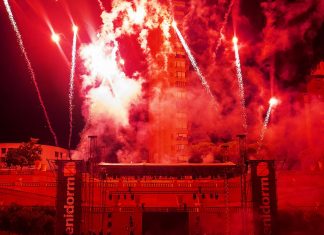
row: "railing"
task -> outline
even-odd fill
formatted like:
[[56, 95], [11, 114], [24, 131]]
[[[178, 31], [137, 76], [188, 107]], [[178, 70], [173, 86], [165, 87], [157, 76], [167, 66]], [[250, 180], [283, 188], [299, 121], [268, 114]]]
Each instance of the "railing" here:
[[1, 169], [0, 167], [0, 175], [33, 175], [37, 172], [39, 172], [38, 170], [34, 169], [7, 169], [9, 168]]

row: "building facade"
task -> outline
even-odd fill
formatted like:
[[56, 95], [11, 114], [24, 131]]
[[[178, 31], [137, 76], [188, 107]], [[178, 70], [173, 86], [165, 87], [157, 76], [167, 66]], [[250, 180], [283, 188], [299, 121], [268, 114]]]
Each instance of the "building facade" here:
[[[41, 158], [40, 164], [37, 164], [37, 167], [41, 168], [42, 170], [46, 170], [49, 166], [49, 161], [58, 160], [67, 160], [69, 157], [69, 152], [67, 149], [55, 146], [45, 145], [40, 145], [42, 149]], [[23, 143], [0, 143], [0, 162], [3, 162], [3, 159], [6, 155], [11, 149], [17, 149]]]
[[[188, 162], [188, 120], [187, 99], [188, 81], [187, 74], [189, 65], [187, 61], [187, 57], [182, 45], [175, 32], [172, 32], [170, 41], [174, 53], [168, 55], [167, 82], [161, 85], [162, 99], [156, 103], [154, 109], [158, 109], [158, 112], [151, 113], [151, 118], [154, 122], [156, 127], [152, 132], [152, 136], [150, 152], [149, 162]], [[174, 16], [174, 20], [178, 22], [178, 26], [180, 30], [182, 29], [181, 25], [188, 9], [188, 2], [183, 0], [173, 0], [171, 4]], [[166, 99], [168, 103], [166, 107], [165, 103]]]
[[312, 167], [318, 168], [323, 171], [324, 167], [324, 153], [321, 152], [321, 139], [323, 139], [324, 133], [324, 60], [317, 65], [317, 66], [311, 73], [311, 74], [308, 78], [304, 95], [305, 119], [305, 127], [307, 131], [305, 137], [307, 144], [306, 154], [310, 156], [313, 162], [311, 163]]

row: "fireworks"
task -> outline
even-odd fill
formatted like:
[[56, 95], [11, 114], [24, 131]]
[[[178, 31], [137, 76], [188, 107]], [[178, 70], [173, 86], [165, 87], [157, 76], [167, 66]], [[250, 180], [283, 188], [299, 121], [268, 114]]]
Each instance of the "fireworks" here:
[[74, 25], [73, 25], [72, 29], [75, 34], [78, 32], [78, 26]]
[[33, 68], [32, 67], [31, 63], [26, 50], [24, 46], [22, 37], [19, 30], [16, 22], [13, 16], [8, 0], [4, 0], [4, 4], [10, 20], [12, 26], [15, 32], [19, 46], [23, 54], [25, 60], [27, 64], [28, 70], [30, 74], [37, 93], [38, 98], [44, 114], [47, 124], [52, 135], [56, 146], [58, 145], [58, 143], [56, 135], [52, 127], [47, 111], [40, 92]]
[[73, 104], [74, 86], [74, 78], [75, 70], [76, 52], [76, 43], [78, 28], [75, 24], [73, 27], [73, 33], [74, 31], [73, 38], [72, 51], [72, 55], [71, 70], [70, 75], [69, 94], [69, 132], [68, 147], [70, 150], [72, 134], [73, 126]]
[[243, 127], [246, 132], [247, 130], [247, 118], [245, 102], [244, 86], [241, 68], [239, 55], [238, 48], [238, 39], [235, 35], [232, 40], [234, 48], [235, 56], [235, 62], [236, 72], [238, 80], [239, 90], [242, 109]]
[[192, 54], [180, 31], [179, 30], [175, 21], [173, 21], [172, 24], [172, 26], [174, 29], [188, 56], [191, 63], [198, 75], [200, 79], [202, 84], [206, 90], [209, 95], [215, 100], [213, 95], [208, 84], [208, 83], [200, 70], [195, 59]]
[[60, 36], [58, 34], [54, 33], [53, 33], [51, 37], [52, 41], [56, 43], [57, 44], [59, 44], [60, 40]]
[[279, 104], [279, 100], [277, 98], [273, 97], [269, 100], [269, 104], [272, 108], [273, 107]]
[[57, 46], [59, 50], [59, 51], [67, 65], [70, 66], [70, 62], [67, 57], [61, 46], [60, 41], [61, 41], [61, 37], [60, 34], [56, 33], [53, 29], [51, 25], [48, 23], [50, 30], [52, 34], [51, 35], [51, 39]]
[[269, 122], [272, 109], [277, 105], [279, 104], [279, 100], [277, 98], [273, 97], [269, 100], [269, 107], [267, 111], [266, 115], [262, 128], [260, 136], [258, 143], [258, 148], [257, 152], [258, 154], [261, 149], [265, 134], [268, 127]]
[[81, 48], [81, 57], [88, 72], [87, 74], [82, 77], [83, 87], [87, 89], [86, 93], [89, 116], [91, 116], [92, 122], [97, 122], [100, 120], [113, 120], [116, 126], [128, 126], [128, 111], [132, 103], [136, 102], [141, 90], [141, 81], [128, 78], [120, 68], [119, 63], [122, 59], [119, 60], [117, 55], [118, 51], [118, 43], [112, 38], [108, 38], [113, 35], [102, 34], [94, 42]]

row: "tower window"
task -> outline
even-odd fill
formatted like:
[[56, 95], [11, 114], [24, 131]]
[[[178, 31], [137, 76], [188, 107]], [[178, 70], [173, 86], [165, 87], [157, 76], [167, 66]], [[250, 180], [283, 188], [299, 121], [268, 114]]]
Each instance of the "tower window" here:
[[181, 71], [177, 71], [176, 73], [176, 77], [180, 79], [184, 79], [185, 77], [185, 72]]
[[175, 67], [178, 68], [185, 68], [185, 61], [177, 60], [175, 63]]
[[177, 133], [176, 140], [179, 141], [183, 141], [187, 140], [187, 133]]

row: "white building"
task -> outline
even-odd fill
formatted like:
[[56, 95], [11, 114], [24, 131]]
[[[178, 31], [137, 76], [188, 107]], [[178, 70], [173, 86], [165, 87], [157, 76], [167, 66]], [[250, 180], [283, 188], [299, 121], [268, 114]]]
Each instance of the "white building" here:
[[[41, 161], [39, 167], [41, 167], [44, 171], [49, 165], [48, 160], [65, 160], [69, 159], [69, 153], [67, 149], [55, 146], [46, 145], [38, 144], [41, 146], [42, 150], [41, 157]], [[0, 143], [0, 162], [4, 162], [2, 160], [10, 149], [15, 149], [19, 147], [22, 143]]]

